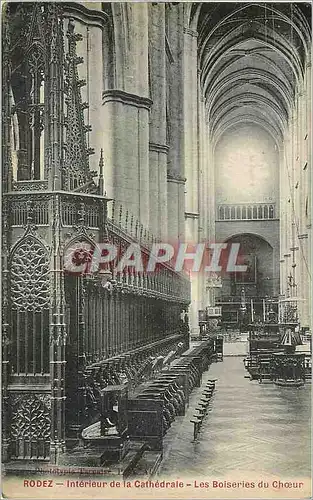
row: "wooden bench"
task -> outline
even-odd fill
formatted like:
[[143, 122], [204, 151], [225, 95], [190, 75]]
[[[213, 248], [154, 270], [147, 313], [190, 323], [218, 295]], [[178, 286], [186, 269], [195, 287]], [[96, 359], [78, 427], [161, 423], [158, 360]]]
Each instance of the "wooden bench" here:
[[216, 379], [212, 380], [208, 380], [198, 402], [197, 406], [194, 410], [199, 414], [194, 414], [190, 422], [194, 424], [194, 440], [196, 440], [201, 428], [202, 423], [211, 406], [211, 402], [212, 398], [215, 388], [216, 383]]

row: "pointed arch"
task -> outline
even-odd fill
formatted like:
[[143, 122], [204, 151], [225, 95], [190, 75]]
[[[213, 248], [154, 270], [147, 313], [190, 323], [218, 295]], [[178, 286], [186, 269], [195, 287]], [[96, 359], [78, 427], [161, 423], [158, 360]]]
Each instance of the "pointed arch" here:
[[28, 232], [13, 248], [9, 259], [10, 273], [10, 294], [12, 335], [11, 356], [11, 361], [14, 373], [37, 374], [49, 373], [49, 316], [50, 294], [50, 270], [47, 250], [38, 238]]
[[49, 395], [39, 394], [34, 395], [29, 394], [23, 395], [11, 396], [11, 454], [12, 458], [25, 459], [38, 459], [45, 460], [49, 458], [50, 448], [50, 442], [51, 420], [50, 412], [51, 404]]
[[[284, 134], [285, 125], [292, 113], [294, 95], [303, 77], [310, 48], [310, 30], [303, 7], [299, 5], [290, 6], [285, 4], [278, 5], [254, 3], [238, 4], [215, 4], [201, 3], [190, 8], [190, 22], [198, 30], [198, 57], [200, 69], [200, 81], [208, 112], [210, 135], [220, 134], [220, 128], [225, 129], [225, 121], [237, 122], [247, 114], [246, 99], [245, 94], [250, 93], [249, 114], [253, 115], [268, 128], [276, 129], [276, 140]], [[225, 107], [225, 91], [237, 105], [237, 110], [230, 113]], [[268, 113], [263, 113], [264, 106], [268, 109]], [[266, 118], [270, 112], [270, 119]]]

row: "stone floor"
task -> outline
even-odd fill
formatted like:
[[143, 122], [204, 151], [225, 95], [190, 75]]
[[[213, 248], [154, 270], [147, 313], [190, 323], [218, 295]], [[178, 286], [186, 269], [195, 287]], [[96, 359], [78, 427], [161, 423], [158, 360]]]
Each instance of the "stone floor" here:
[[242, 344], [235, 353], [228, 345], [229, 356], [224, 356], [224, 361], [212, 364], [208, 372], [204, 373], [202, 387], [209, 378], [217, 378], [217, 386], [211, 410], [204, 421], [197, 441], [193, 443], [193, 425], [190, 421], [203, 388], [196, 388], [191, 395], [189, 408], [184, 417], [180, 417], [166, 435], [164, 457], [158, 473], [159, 477], [202, 477], [209, 476], [222, 477], [235, 471], [239, 474], [275, 475], [290, 478], [309, 477], [311, 473], [310, 458], [310, 402], [311, 384], [298, 388], [282, 388], [268, 383], [260, 384], [256, 381], [250, 381], [244, 368], [243, 356], [238, 353], [246, 350]]

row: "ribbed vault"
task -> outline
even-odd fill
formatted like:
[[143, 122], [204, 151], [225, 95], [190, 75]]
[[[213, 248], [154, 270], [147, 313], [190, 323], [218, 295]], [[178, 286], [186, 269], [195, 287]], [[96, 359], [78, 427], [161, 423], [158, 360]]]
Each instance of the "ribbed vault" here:
[[303, 73], [310, 46], [310, 4], [234, 3], [221, 3], [199, 3], [191, 5], [190, 14], [190, 27], [198, 31], [198, 51], [201, 86], [205, 98], [210, 127], [210, 133], [215, 142], [228, 128], [241, 123], [254, 123], [266, 129], [277, 143], [281, 141], [292, 107], [295, 91]]

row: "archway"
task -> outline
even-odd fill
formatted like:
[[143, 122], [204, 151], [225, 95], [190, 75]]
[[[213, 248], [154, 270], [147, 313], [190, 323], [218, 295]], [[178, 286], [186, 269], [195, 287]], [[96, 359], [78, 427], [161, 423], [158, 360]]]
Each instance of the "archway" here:
[[247, 267], [246, 271], [238, 273], [226, 273], [222, 279], [222, 286], [216, 301], [222, 305], [222, 319], [224, 323], [236, 325], [239, 323], [239, 311], [244, 296], [245, 303], [248, 317], [247, 320], [251, 320], [262, 319], [265, 314], [269, 304], [272, 303], [275, 310], [277, 309], [276, 305], [279, 286], [279, 278], [276, 272], [275, 261], [275, 255], [273, 247], [263, 238], [255, 234], [249, 233], [235, 234], [225, 241], [229, 244], [234, 243], [239, 243], [240, 247], [238, 259], [238, 263]]

